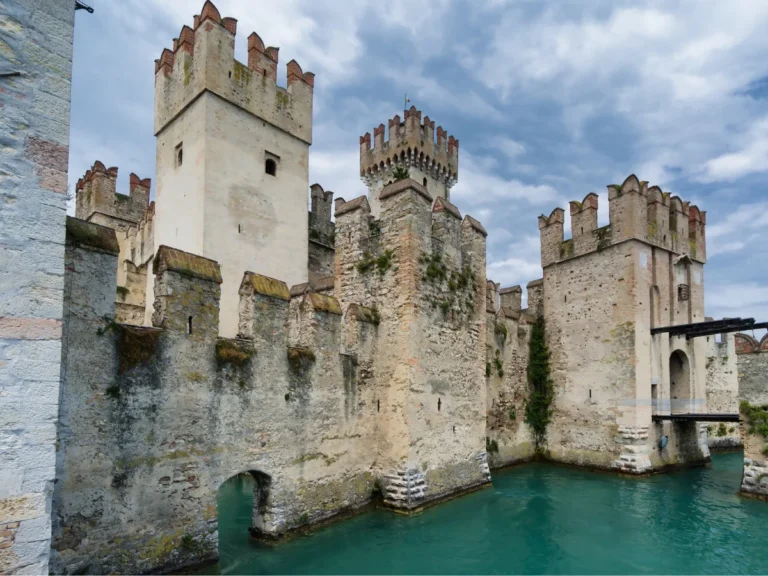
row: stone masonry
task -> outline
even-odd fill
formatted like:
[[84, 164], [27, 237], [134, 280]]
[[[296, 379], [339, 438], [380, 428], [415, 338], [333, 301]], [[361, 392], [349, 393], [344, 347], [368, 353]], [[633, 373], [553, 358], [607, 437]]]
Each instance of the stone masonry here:
[[284, 282], [247, 271], [241, 280], [238, 337], [220, 338], [219, 325], [222, 275], [217, 262], [162, 245], [153, 259], [154, 289], [153, 328], [114, 322], [118, 246], [115, 230], [73, 218], [68, 220], [63, 382], [54, 509], [55, 570], [63, 572], [150, 572], [176, 569], [216, 558], [218, 551], [216, 493], [223, 481], [242, 473], [252, 474], [259, 485], [252, 530], [255, 536], [271, 539], [359, 508], [380, 491], [387, 506], [408, 511], [490, 482], [486, 450], [485, 231], [476, 220], [438, 209], [422, 185], [406, 179], [383, 189], [381, 218], [372, 220], [365, 197], [336, 205], [335, 295], [312, 290], [290, 290]]
[[768, 499], [768, 437], [765, 432], [768, 425], [764, 424], [760, 430], [759, 419], [768, 424], [768, 334], [759, 342], [749, 335], [740, 333], [735, 335], [738, 371], [739, 375], [739, 399], [741, 403], [740, 418], [740, 431], [744, 449], [744, 468], [741, 489], [742, 494]]
[[55, 447], [59, 392], [64, 274], [64, 224], [67, 194], [70, 88], [74, 14], [74, 2], [59, 0], [4, 0], [0, 15], [0, 129], [3, 139], [0, 167], [0, 376], [0, 573], [47, 574], [51, 527], [51, 498], [55, 473]]
[[[609, 225], [597, 228], [598, 196], [590, 193], [580, 202], [570, 202], [572, 238], [564, 240], [564, 211], [557, 207], [549, 217], [540, 216], [541, 258], [544, 270], [543, 309], [551, 353], [555, 396], [553, 421], [548, 434], [547, 452], [553, 460], [599, 468], [611, 468], [630, 473], [644, 473], [671, 465], [703, 463], [709, 460], [705, 428], [697, 423], [651, 422], [652, 414], [706, 412], [706, 373], [707, 343], [700, 338], [671, 337], [663, 333], [651, 336], [651, 328], [704, 321], [703, 265], [706, 260], [705, 213], [631, 175], [622, 185], [609, 186]], [[669, 439], [664, 450], [660, 443], [663, 436]]]

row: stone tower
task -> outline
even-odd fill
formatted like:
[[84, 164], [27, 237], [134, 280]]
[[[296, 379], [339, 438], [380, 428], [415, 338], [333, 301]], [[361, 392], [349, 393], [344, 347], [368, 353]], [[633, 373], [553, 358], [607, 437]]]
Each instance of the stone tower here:
[[[693, 339], [661, 333], [652, 334], [652, 329], [704, 321], [704, 266], [706, 261], [705, 212], [631, 175], [622, 185], [608, 186], [609, 225], [597, 227], [598, 196], [591, 192], [581, 201], [570, 202], [572, 238], [564, 241], [564, 211], [558, 207], [548, 216], [540, 216], [541, 262], [544, 271], [543, 308], [551, 354], [552, 376], [555, 389], [555, 417], [548, 433], [550, 456], [559, 461], [640, 474], [677, 464], [697, 464], [709, 460], [705, 428], [694, 422], [653, 422], [652, 415], [707, 412], [706, 391], [708, 344], [704, 338]], [[659, 441], [666, 435], [669, 443], [662, 449]]]
[[283, 279], [290, 285], [307, 281], [308, 228], [307, 224], [308, 150], [311, 143], [314, 74], [304, 71], [293, 59], [287, 66], [287, 89], [276, 84], [278, 48], [266, 47], [255, 32], [248, 37], [248, 65], [233, 59], [237, 20], [222, 16], [209, 0], [190, 26], [183, 26], [179, 35], [155, 63], [155, 132], [157, 139], [157, 169], [155, 245], [166, 245], [218, 261], [223, 279], [220, 317], [222, 337], [237, 334], [238, 289], [245, 270]]
[[435, 132], [435, 122], [426, 117], [422, 120], [422, 113], [413, 106], [405, 112], [403, 122], [398, 114], [388, 121], [389, 131], [386, 140], [384, 123], [373, 129], [373, 146], [370, 132], [360, 137], [360, 175], [369, 190], [368, 196], [372, 214], [378, 218], [380, 211], [379, 195], [383, 187], [395, 180], [394, 171], [399, 167], [408, 168], [411, 178], [428, 189], [433, 198], [440, 197], [450, 201], [450, 190], [458, 179], [458, 162], [459, 140], [449, 135], [440, 125]]

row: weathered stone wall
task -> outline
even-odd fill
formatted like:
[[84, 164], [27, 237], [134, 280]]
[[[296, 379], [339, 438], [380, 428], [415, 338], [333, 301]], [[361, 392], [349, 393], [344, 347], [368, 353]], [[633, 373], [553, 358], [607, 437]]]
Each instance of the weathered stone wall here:
[[55, 473], [55, 439], [59, 392], [64, 261], [65, 213], [66, 209], [71, 65], [75, 3], [58, 0], [8, 0], [2, 4], [0, 20], [0, 133], [4, 134], [0, 186], [0, 377], [0, 555], [0, 573], [47, 573], [50, 542], [50, 505]]
[[[706, 388], [707, 408], [709, 413], [730, 414], [738, 414], [739, 406], [739, 384], [734, 334], [723, 334], [721, 342], [716, 342], [714, 336], [709, 336], [705, 338], [708, 344], [708, 352], [706, 362]], [[709, 449], [722, 450], [741, 448], [741, 438], [738, 425], [733, 422], [715, 422], [707, 425]]]
[[365, 196], [348, 202], [336, 201], [336, 294], [342, 302], [358, 302], [374, 310], [379, 318], [378, 349], [371, 368], [380, 393], [376, 400], [379, 413], [377, 467], [382, 473], [385, 502], [394, 507], [411, 508], [488, 481], [485, 446], [485, 389], [483, 377], [485, 362], [485, 231], [470, 216], [462, 220], [455, 207], [435, 202], [433, 212], [428, 191], [412, 180], [403, 180], [384, 188], [381, 195], [381, 218], [374, 220]]
[[529, 428], [525, 423], [525, 404], [528, 397], [527, 370], [530, 327], [535, 318], [528, 310], [521, 311], [519, 298], [517, 308], [501, 306], [498, 312], [488, 312], [486, 319], [486, 378], [487, 394], [486, 417], [486, 443], [490, 467], [495, 468], [530, 459], [536, 450]]
[[768, 499], [768, 438], [765, 434], [767, 425], [760, 426], [760, 418], [763, 422], [768, 422], [768, 414], [765, 409], [768, 405], [768, 334], [759, 342], [747, 334], [738, 333], [734, 336], [737, 362], [740, 409], [740, 431], [744, 449], [744, 468], [741, 489], [742, 493]]
[[759, 342], [747, 334], [737, 333], [735, 337], [735, 341], [738, 375], [739, 399], [755, 404], [768, 403], [768, 335], [764, 336]]
[[[597, 195], [590, 194], [581, 202], [571, 202], [572, 239], [563, 241], [563, 209], [539, 218], [544, 272], [544, 310], [555, 388], [554, 416], [549, 431], [547, 448], [552, 458], [570, 463], [640, 473], [672, 464], [707, 462], [706, 429], [696, 424], [651, 423], [652, 413], [706, 411], [706, 342], [659, 334], [652, 337], [649, 331], [654, 327], [703, 321], [704, 213], [630, 176], [621, 186], [609, 186], [610, 225], [597, 228]], [[664, 435], [670, 440], [662, 451], [660, 441]]]
[[764, 394], [762, 403], [753, 403], [742, 401], [740, 408], [740, 428], [742, 441], [744, 448], [744, 466], [741, 486], [740, 490], [742, 494], [753, 496], [768, 500], [768, 394]]
[[[161, 246], [156, 259], [154, 328], [131, 327], [107, 321], [114, 313], [116, 254], [72, 243], [68, 250], [68, 303], [65, 329], [64, 380], [55, 506], [55, 543], [60, 570], [100, 572], [149, 572], [175, 568], [217, 557], [217, 489], [225, 480], [239, 473], [253, 473], [260, 485], [253, 530], [270, 537], [368, 503], [375, 486], [375, 391], [359, 368], [371, 365], [377, 327], [355, 314], [343, 325], [337, 300], [311, 292], [291, 301], [285, 283], [250, 274], [241, 282], [241, 340], [218, 339], [219, 266], [214, 262]], [[353, 334], [343, 342], [342, 333]]]

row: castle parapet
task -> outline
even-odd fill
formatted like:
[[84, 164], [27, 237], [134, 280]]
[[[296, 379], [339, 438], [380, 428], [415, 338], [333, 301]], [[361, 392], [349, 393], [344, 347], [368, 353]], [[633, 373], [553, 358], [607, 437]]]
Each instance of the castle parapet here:
[[373, 130], [373, 141], [369, 132], [360, 137], [360, 174], [363, 180], [384, 180], [390, 177], [396, 165], [417, 168], [436, 180], [444, 182], [449, 189], [458, 180], [458, 162], [459, 140], [452, 136], [448, 136], [441, 126], [437, 128], [435, 141], [435, 123], [426, 116], [422, 123], [422, 112], [413, 106], [405, 112], [403, 121], [398, 114], [388, 121], [388, 139], [385, 135], [385, 125], [381, 124]]
[[153, 262], [153, 272], [155, 276], [153, 325], [174, 332], [186, 333], [190, 338], [197, 340], [209, 339], [218, 337], [219, 317], [220, 287], [222, 280], [219, 264], [215, 261], [166, 246], [160, 246]]
[[648, 188], [648, 183], [639, 181], [633, 174], [620, 185], [608, 185], [609, 207], [609, 225], [597, 227], [598, 195], [589, 193], [581, 202], [571, 201], [570, 206], [572, 238], [564, 241], [564, 211], [558, 207], [548, 216], [538, 216], [541, 241], [541, 261], [542, 267], [604, 249], [626, 240], [635, 239], [677, 254], [689, 256], [692, 260], [702, 263], [706, 263], [706, 244], [705, 235], [706, 213], [675, 196], [663, 192], [656, 186]]
[[171, 49], [166, 48], [155, 62], [155, 135], [159, 132], [201, 94], [208, 91], [310, 144], [312, 137], [312, 114], [314, 73], [304, 72], [298, 62], [291, 60], [287, 65], [287, 88], [276, 85], [279, 48], [265, 47], [259, 35], [254, 32], [248, 38], [248, 64], [243, 64], [234, 59], [234, 49], [237, 21], [233, 18], [223, 18], [212, 2], [206, 1], [199, 16], [195, 16], [191, 27], [183, 26]]
[[106, 168], [104, 164], [97, 160], [93, 165], [77, 183], [76, 188], [76, 217], [83, 220], [96, 220], [103, 225], [108, 225], [124, 231], [128, 226], [137, 224], [144, 216], [148, 206], [151, 184], [151, 179], [147, 178], [143, 179], [132, 173], [130, 177], [129, 195], [117, 194], [116, 185], [118, 171], [117, 167]]

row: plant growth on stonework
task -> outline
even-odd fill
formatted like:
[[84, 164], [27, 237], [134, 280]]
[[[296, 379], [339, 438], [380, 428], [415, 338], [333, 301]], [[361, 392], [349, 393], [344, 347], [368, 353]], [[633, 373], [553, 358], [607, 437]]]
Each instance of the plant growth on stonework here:
[[[745, 417], [749, 434], [759, 434], [768, 442], [768, 405], [753, 405], [746, 401], [740, 402], [740, 411]], [[763, 454], [768, 456], [768, 444], [763, 449]]]
[[379, 256], [372, 256], [368, 251], [363, 252], [362, 258], [356, 265], [357, 270], [362, 274], [364, 274], [374, 269], [378, 271], [380, 277], [383, 277], [387, 271], [391, 268], [394, 257], [394, 250], [390, 249], [386, 249]]
[[532, 328], [529, 344], [529, 357], [527, 369], [527, 378], [529, 394], [525, 407], [525, 422], [530, 426], [533, 433], [537, 452], [541, 451], [546, 439], [547, 427], [551, 419], [552, 411], [551, 405], [554, 397], [551, 375], [549, 350], [546, 341], [545, 323], [543, 316], [539, 314]]
[[474, 274], [470, 266], [465, 266], [460, 270], [451, 269], [443, 262], [441, 253], [423, 253], [418, 261], [423, 267], [421, 280], [436, 289], [438, 293], [428, 297], [433, 308], [440, 308], [444, 316], [448, 315], [451, 310], [456, 310], [461, 313], [473, 311], [476, 287]]
[[393, 177], [395, 181], [398, 181], [406, 179], [410, 177], [409, 171], [407, 167], [401, 166], [397, 166], [393, 172]]

